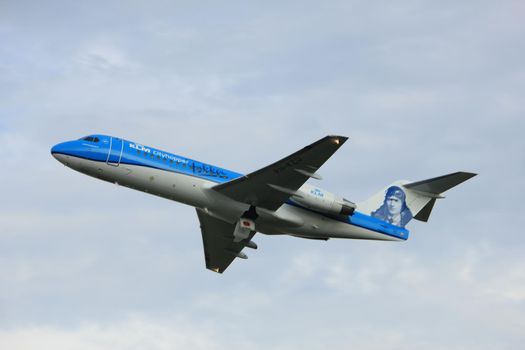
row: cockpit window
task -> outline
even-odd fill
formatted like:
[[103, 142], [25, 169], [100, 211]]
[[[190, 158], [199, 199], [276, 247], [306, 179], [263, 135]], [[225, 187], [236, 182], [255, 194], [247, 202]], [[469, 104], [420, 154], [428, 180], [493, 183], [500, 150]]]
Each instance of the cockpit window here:
[[99, 138], [98, 137], [88, 136], [86, 138], [85, 136], [82, 140], [88, 141], [91, 142], [99, 142]]

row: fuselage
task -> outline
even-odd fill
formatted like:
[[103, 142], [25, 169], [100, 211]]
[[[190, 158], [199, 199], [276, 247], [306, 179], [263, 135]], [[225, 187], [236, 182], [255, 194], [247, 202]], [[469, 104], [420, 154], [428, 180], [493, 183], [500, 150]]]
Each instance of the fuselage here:
[[[249, 209], [251, 205], [231, 199], [212, 189], [216, 184], [228, 182], [244, 175], [239, 173], [123, 139], [104, 135], [93, 135], [77, 140], [58, 144], [51, 149], [52, 155], [63, 164], [82, 173], [110, 182], [202, 209], [208, 214], [233, 224]], [[256, 231], [267, 234], [284, 234], [313, 239], [344, 238], [400, 241], [408, 238], [408, 230], [359, 212], [359, 206], [352, 216], [334, 215], [314, 210], [294, 201], [293, 197], [275, 211], [257, 208]], [[316, 195], [327, 192], [315, 186], [305, 184], [297, 192]]]

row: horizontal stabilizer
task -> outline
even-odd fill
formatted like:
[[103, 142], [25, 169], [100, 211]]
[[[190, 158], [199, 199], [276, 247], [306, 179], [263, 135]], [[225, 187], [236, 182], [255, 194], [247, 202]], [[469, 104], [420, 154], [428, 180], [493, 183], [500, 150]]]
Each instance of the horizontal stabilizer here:
[[402, 185], [406, 188], [416, 191], [432, 194], [440, 194], [454, 187], [477, 175], [473, 173], [463, 172], [458, 172], [446, 175], [425, 180]]

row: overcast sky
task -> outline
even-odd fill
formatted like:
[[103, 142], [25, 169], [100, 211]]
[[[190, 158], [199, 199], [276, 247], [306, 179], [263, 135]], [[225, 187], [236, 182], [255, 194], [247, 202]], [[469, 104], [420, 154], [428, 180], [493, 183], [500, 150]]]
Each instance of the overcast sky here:
[[[230, 349], [522, 349], [525, 341], [525, 233], [522, 225], [525, 163], [525, 3], [521, 1], [199, 1], [0, 1], [0, 210], [0, 348], [13, 350]], [[48, 153], [52, 145], [92, 133], [115, 135], [240, 172], [254, 171], [328, 134], [348, 135], [350, 139], [321, 169], [321, 187], [359, 202], [397, 179], [419, 180], [460, 170], [480, 173], [477, 177], [450, 191], [436, 206], [428, 223], [410, 222], [411, 238], [403, 243], [344, 240], [314, 241], [257, 234], [258, 251], [248, 251], [249, 260], [235, 261], [222, 276], [205, 269], [200, 231], [194, 208], [95, 180], [61, 165]]]

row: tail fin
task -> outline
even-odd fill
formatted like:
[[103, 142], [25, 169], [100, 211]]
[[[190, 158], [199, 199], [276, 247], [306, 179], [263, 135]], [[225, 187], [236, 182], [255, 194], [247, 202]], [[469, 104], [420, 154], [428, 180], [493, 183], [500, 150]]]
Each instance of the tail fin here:
[[357, 210], [398, 226], [404, 227], [412, 218], [422, 221], [427, 222], [437, 199], [444, 198], [441, 194], [450, 189], [475, 176], [477, 174], [465, 172], [454, 173], [417, 182], [401, 181], [397, 181], [387, 187], [367, 200], [357, 205]]

